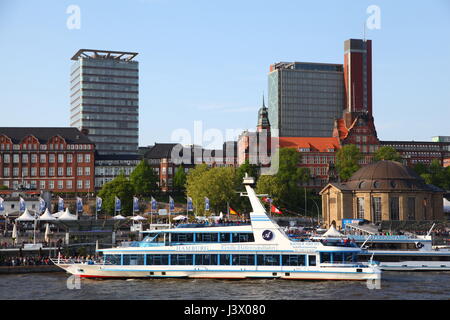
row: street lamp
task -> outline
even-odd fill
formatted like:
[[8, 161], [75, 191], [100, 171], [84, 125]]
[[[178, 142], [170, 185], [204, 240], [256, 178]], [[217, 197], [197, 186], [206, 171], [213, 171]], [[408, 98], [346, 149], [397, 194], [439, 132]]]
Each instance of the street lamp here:
[[313, 199], [311, 199], [316, 206], [317, 210], [318, 218], [318, 223], [319, 225], [320, 221], [319, 215], [320, 211], [318, 206], [315, 200]]

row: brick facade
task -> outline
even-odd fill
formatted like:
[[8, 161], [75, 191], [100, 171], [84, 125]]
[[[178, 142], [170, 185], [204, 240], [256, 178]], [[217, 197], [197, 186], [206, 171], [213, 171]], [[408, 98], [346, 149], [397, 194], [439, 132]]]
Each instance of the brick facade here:
[[90, 140], [75, 128], [0, 128], [0, 184], [12, 189], [28, 189], [43, 190], [55, 192], [94, 192], [94, 154], [95, 146]]

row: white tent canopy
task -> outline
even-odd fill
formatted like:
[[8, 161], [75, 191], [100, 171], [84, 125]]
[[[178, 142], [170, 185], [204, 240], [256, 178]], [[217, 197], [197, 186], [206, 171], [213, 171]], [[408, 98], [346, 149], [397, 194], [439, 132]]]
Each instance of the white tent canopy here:
[[70, 220], [76, 220], [78, 219], [77, 215], [71, 214], [68, 209], [67, 207], [65, 211], [62, 215], [60, 215], [58, 219], [59, 221]]
[[119, 214], [115, 216], [112, 218], [116, 220], [120, 220], [127, 219], [125, 217]]
[[46, 225], [46, 227], [44, 236], [44, 240], [47, 242], [49, 242], [50, 229], [49, 224], [48, 222]]
[[65, 211], [60, 211], [58, 212], [57, 212], [51, 215], [54, 216], [52, 217], [58, 218], [65, 213], [63, 212]]
[[18, 235], [17, 232], [17, 227], [15, 223], [14, 224], [12, 234], [12, 238], [15, 244]]
[[43, 221], [54, 221], [58, 219], [51, 214], [50, 213], [48, 209], [48, 207], [43, 214], [38, 218], [38, 220]]
[[147, 219], [139, 215], [137, 215], [132, 217], [129, 219], [136, 221], [147, 220]]
[[16, 220], [17, 221], [35, 221], [36, 219], [35, 217], [30, 214], [27, 208], [26, 208], [23, 214], [19, 216]]
[[450, 212], [450, 201], [449, 201], [445, 198], [443, 198], [443, 206], [444, 212]]
[[179, 220], [183, 220], [187, 218], [187, 217], [183, 215], [179, 215], [175, 217], [172, 219], [176, 221]]
[[345, 235], [342, 235], [333, 225], [321, 236], [328, 237], [342, 237]]

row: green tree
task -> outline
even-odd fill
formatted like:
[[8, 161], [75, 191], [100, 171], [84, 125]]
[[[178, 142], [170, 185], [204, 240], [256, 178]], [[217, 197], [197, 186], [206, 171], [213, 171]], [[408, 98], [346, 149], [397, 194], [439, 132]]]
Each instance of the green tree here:
[[254, 164], [250, 164], [248, 159], [246, 159], [244, 163], [239, 166], [236, 171], [236, 173], [237, 183], [241, 185], [244, 177], [246, 173], [251, 177], [255, 178], [256, 180], [258, 177], [258, 166]]
[[427, 170], [426, 172], [421, 174], [421, 176], [425, 181], [427, 184], [431, 184], [442, 188], [445, 188], [447, 177], [445, 168], [441, 166], [440, 161], [436, 159], [434, 159], [428, 167], [427, 165]]
[[142, 197], [151, 195], [158, 191], [159, 191], [157, 183], [159, 179], [152, 167], [149, 166], [145, 160], [142, 160], [136, 167], [133, 171], [130, 176], [130, 181], [134, 188], [134, 193], [137, 195]]
[[300, 184], [309, 180], [309, 170], [298, 166], [301, 161], [301, 154], [293, 148], [282, 148], [278, 150], [279, 165], [277, 173], [272, 176], [261, 176], [258, 181], [256, 189], [258, 193], [269, 194], [276, 204], [279, 206], [293, 210], [298, 210], [301, 208], [304, 197], [302, 196], [303, 192]]
[[344, 181], [348, 180], [360, 167], [359, 162], [362, 158], [362, 155], [359, 149], [353, 144], [343, 146], [337, 153], [336, 156], [336, 168], [338, 172], [340, 179]]
[[176, 191], [179, 192], [185, 191], [186, 187], [187, 176], [185, 172], [183, 167], [180, 165], [177, 169], [173, 179], [173, 184]]
[[114, 215], [115, 211], [115, 197], [117, 196], [121, 201], [121, 215], [128, 215], [132, 214], [133, 202], [133, 197], [135, 194], [135, 188], [125, 176], [123, 173], [108, 183], [104, 184], [98, 195], [103, 201], [102, 211], [108, 213], [106, 214]]
[[[235, 191], [236, 172], [234, 168], [230, 167], [221, 167], [209, 168], [204, 164], [202, 165], [198, 165], [188, 173], [186, 187], [187, 195], [192, 198], [194, 206], [195, 212], [205, 214], [217, 213], [221, 211], [225, 212], [227, 202], [231, 202], [237, 195]], [[205, 197], [209, 198], [210, 206], [210, 211], [205, 213]]]
[[386, 160], [390, 160], [400, 162], [401, 158], [400, 154], [396, 151], [396, 149], [390, 146], [381, 146], [374, 154], [374, 161]]

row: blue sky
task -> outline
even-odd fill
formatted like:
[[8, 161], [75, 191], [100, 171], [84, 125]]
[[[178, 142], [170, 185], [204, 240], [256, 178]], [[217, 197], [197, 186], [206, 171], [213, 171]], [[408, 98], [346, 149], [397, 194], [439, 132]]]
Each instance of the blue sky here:
[[[349, 38], [362, 38], [364, 23], [369, 16], [366, 10], [369, 5], [378, 5], [381, 13], [381, 30], [367, 30], [366, 37], [373, 40], [373, 104], [375, 121], [379, 138], [383, 140], [429, 140], [436, 135], [450, 135], [450, 0], [437, 0], [424, 2], [398, 1], [282, 1], [186, 0], [70, 1], [44, 0], [38, 1], [0, 0], [0, 105], [2, 113], [0, 126], [69, 126], [69, 73], [72, 55], [80, 48], [119, 50], [140, 52], [136, 59], [140, 62], [140, 145], [148, 145], [157, 142], [170, 142], [173, 130], [183, 128], [194, 134], [194, 121], [202, 121], [203, 130], [218, 129], [224, 134], [226, 129], [249, 129], [254, 130], [263, 92], [267, 95], [267, 76], [270, 64], [282, 61], [298, 61], [343, 63], [343, 41]], [[69, 5], [78, 5], [81, 11], [81, 28], [69, 30], [65, 24], [70, 15], [65, 12]]]

